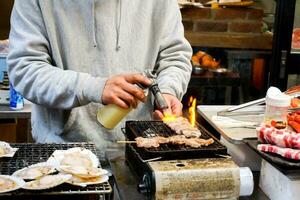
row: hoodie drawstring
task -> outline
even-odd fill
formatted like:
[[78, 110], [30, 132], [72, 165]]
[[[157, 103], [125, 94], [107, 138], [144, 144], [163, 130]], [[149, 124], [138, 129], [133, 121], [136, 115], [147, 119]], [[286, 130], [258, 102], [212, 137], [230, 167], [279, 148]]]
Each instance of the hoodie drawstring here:
[[[120, 42], [121, 23], [122, 19], [122, 0], [116, 0], [118, 1], [117, 3], [116, 26], [116, 51], [119, 51], [121, 47]], [[95, 6], [96, 0], [92, 0], [92, 29], [93, 41], [94, 47], [96, 47], [98, 46], [96, 38], [96, 25]]]
[[96, 19], [95, 12], [95, 0], [92, 0], [92, 29], [93, 41], [94, 47], [97, 47], [96, 32], [96, 21], [95, 17]]
[[118, 0], [118, 8], [119, 12], [117, 11], [119, 14], [119, 16], [117, 13], [116, 31], [117, 36], [116, 41], [116, 51], [119, 51], [121, 47], [120, 44], [120, 32], [122, 17], [122, 0]]

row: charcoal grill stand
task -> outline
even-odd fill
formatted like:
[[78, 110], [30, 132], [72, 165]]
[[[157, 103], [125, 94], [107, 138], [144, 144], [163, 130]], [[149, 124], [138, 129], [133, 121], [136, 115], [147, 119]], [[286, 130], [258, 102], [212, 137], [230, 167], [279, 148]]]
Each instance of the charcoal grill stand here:
[[[45, 200], [49, 199], [55, 199], [56, 196], [59, 199], [70, 199], [74, 200], [81, 199], [86, 199], [93, 200], [91, 199], [110, 200], [112, 197], [112, 190], [111, 183], [105, 181], [105, 183], [94, 185], [90, 185], [86, 187], [82, 187], [74, 186], [67, 184], [63, 184], [54, 188], [45, 190], [37, 191], [32, 191], [20, 189], [10, 193], [6, 193], [0, 194], [0, 199], [20, 199], [24, 200], [29, 199], [41, 199]], [[10, 175], [17, 170], [28, 166], [34, 164], [41, 162], [45, 162], [55, 150], [65, 150], [74, 147], [82, 147], [90, 150], [97, 155], [99, 155], [93, 143], [75, 143], [53, 144], [36, 144], [23, 143], [19, 144], [11, 144], [11, 146], [19, 148], [13, 158], [0, 158], [0, 174], [5, 175]]]

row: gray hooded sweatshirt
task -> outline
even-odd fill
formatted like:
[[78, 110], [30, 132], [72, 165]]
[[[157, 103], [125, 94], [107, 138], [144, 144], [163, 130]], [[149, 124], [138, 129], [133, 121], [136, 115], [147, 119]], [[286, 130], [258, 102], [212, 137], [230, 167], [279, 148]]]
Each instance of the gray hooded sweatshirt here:
[[126, 120], [148, 120], [152, 118], [153, 104], [149, 97], [146, 104], [140, 103], [137, 109], [133, 110], [114, 130], [107, 130], [97, 123], [96, 114], [99, 108], [103, 106], [101, 102], [102, 91], [108, 78], [116, 74], [129, 73], [140, 73], [147, 69], [152, 69], [157, 66], [158, 80], [159, 86], [162, 92], [174, 95], [181, 99], [186, 90], [190, 78], [191, 70], [190, 60], [191, 54], [191, 47], [185, 39], [180, 12], [176, 0], [25, 0], [15, 0], [11, 21], [10, 44], [10, 52], [8, 56], [8, 67], [10, 80], [15, 88], [27, 99], [34, 103], [32, 107], [32, 133], [35, 141], [41, 143], [91, 141], [104, 153], [108, 148], [119, 148], [115, 141], [124, 137], [120, 130]]

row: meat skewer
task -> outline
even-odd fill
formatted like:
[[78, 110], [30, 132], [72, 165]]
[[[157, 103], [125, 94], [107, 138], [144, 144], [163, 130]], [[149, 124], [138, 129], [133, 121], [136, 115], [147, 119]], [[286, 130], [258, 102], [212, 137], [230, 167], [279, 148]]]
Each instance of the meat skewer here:
[[[176, 136], [164, 137], [159, 136], [155, 137], [147, 138], [139, 137], [135, 138], [136, 143], [138, 147], [149, 148], [156, 148], [160, 146], [160, 144], [164, 144], [183, 145], [188, 146], [194, 148], [199, 148], [203, 146], [207, 146], [213, 143], [215, 141], [211, 138], [206, 140], [207, 139], [195, 138], [186, 138], [185, 136], [181, 135], [174, 135]], [[129, 141], [129, 143], [133, 143], [133, 141]]]

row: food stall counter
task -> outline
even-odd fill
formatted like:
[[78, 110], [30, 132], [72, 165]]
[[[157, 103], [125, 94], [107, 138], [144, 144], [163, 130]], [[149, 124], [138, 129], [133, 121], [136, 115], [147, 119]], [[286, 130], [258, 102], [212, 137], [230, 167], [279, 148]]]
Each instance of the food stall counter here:
[[[221, 125], [213, 120], [213, 117], [217, 116], [217, 113], [224, 110], [232, 106], [214, 105], [206, 105], [204, 106], [199, 106], [198, 105], [197, 110], [201, 117], [203, 117], [213, 128], [217, 130], [220, 135], [230, 142], [234, 144], [241, 144], [243, 143], [243, 139], [248, 138], [257, 138], [255, 128], [255, 124], [257, 124], [257, 126], [261, 123], [263, 119], [263, 115], [262, 114], [258, 115], [241, 115], [231, 116], [225, 117], [231, 119], [238, 120], [240, 121], [253, 123], [253, 126], [245, 126], [241, 124], [241, 126], [239, 127], [235, 125], [234, 127], [224, 126]], [[246, 110], [242, 110], [246, 112], [250, 111], [252, 112], [255, 111], [262, 112], [264, 107], [262, 106], [253, 106], [255, 107], [251, 107]]]

